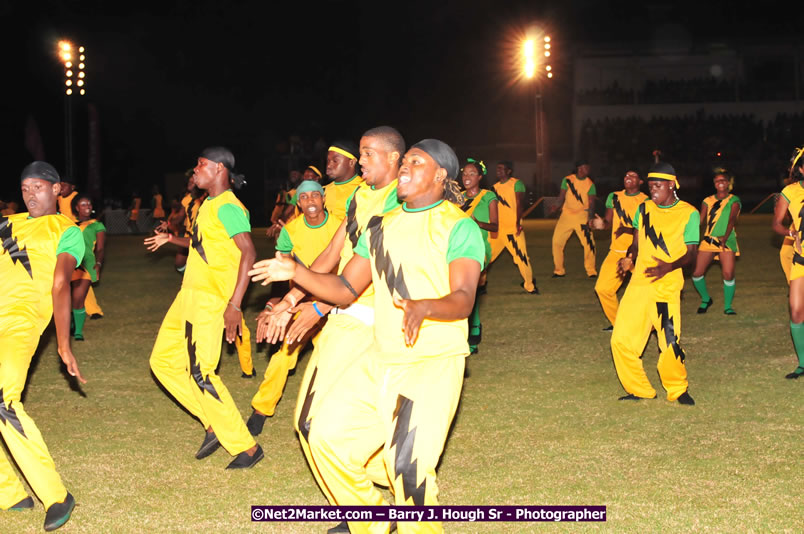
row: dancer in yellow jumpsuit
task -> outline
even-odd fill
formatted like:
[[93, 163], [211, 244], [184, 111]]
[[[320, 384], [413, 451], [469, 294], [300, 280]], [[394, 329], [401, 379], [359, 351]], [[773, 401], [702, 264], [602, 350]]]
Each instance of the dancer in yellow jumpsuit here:
[[576, 234], [584, 250], [584, 267], [588, 277], [593, 278], [597, 276], [595, 255], [596, 251], [593, 232], [589, 223], [593, 218], [595, 208], [596, 190], [595, 185], [589, 176], [590, 167], [588, 163], [583, 160], [576, 162], [576, 173], [568, 175], [561, 181], [559, 201], [550, 211], [554, 212], [560, 209], [561, 213], [554, 230], [552, 241], [552, 252], [554, 263], [553, 278], [565, 277], [566, 273], [564, 263], [564, 248], [572, 233]]
[[601, 266], [599, 276], [595, 285], [595, 291], [601, 304], [603, 311], [610, 323], [603, 331], [612, 331], [616, 317], [618, 306], [617, 292], [620, 288], [624, 280], [618, 271], [618, 263], [626, 254], [633, 241], [633, 229], [632, 222], [638, 206], [649, 197], [640, 191], [640, 187], [643, 182], [636, 171], [628, 170], [623, 179], [624, 189], [610, 194], [606, 201], [606, 212], [605, 220], [596, 215], [592, 222], [595, 229], [600, 230], [611, 228], [611, 242], [609, 251]]
[[525, 186], [521, 181], [513, 177], [513, 164], [509, 161], [502, 161], [497, 164], [496, 175], [498, 181], [494, 184], [493, 189], [498, 201], [498, 232], [491, 234], [491, 263], [497, 260], [503, 249], [508, 250], [523, 279], [521, 285], [529, 294], [540, 294], [533, 277], [531, 264], [528, 254], [524, 231], [521, 222], [525, 204]]
[[[0, 357], [0, 435], [28, 484], [47, 510], [44, 526], [45, 531], [54, 530], [67, 522], [75, 505], [75, 499], [66, 489], [38, 429], [21, 402], [30, 363], [43, 332], [53, 316], [56, 329], [58, 352], [70, 375], [85, 383], [71, 349], [69, 332], [71, 308], [70, 281], [73, 271], [83, 258], [85, 246], [80, 229], [71, 220], [57, 212], [57, 197], [60, 191], [60, 176], [50, 164], [38, 160], [25, 167], [21, 175], [21, 193], [29, 212], [0, 217], [0, 235], [3, 239], [0, 254], [0, 307], [0, 335], [3, 341], [3, 351]], [[19, 510], [33, 508], [33, 499], [29, 497], [5, 455], [0, 450], [0, 510]]]
[[[324, 188], [315, 181], [303, 181], [297, 189], [298, 203], [303, 215], [294, 219], [282, 228], [276, 246], [277, 251], [294, 259], [309, 267], [327, 246], [342, 222], [325, 210]], [[310, 330], [299, 340], [285, 340], [279, 350], [272, 355], [261, 384], [251, 403], [253, 411], [247, 423], [250, 433], [255, 436], [260, 434], [267, 416], [272, 416], [286, 384], [288, 371], [295, 367], [300, 352], [311, 338], [317, 334], [323, 321], [319, 321], [319, 326]], [[267, 305], [265, 311], [258, 316], [257, 340], [263, 339], [266, 331], [271, 306]], [[300, 305], [312, 307], [319, 316], [324, 317], [318, 302], [311, 301]]]
[[693, 405], [694, 401], [688, 392], [688, 384], [684, 352], [680, 345], [681, 331], [680, 299], [684, 281], [682, 268], [694, 262], [700, 235], [700, 217], [696, 209], [676, 196], [678, 185], [674, 168], [661, 160], [652, 166], [647, 176], [650, 198], [641, 204], [634, 217], [633, 226], [636, 230], [634, 241], [627, 256], [619, 261], [620, 270], [624, 272], [633, 268], [633, 273], [618, 310], [611, 341], [611, 348], [618, 377], [627, 394], [620, 400], [636, 400], [656, 397], [656, 392], [648, 380], [642, 364], [641, 357], [652, 330], [656, 330], [660, 352], [658, 370], [669, 401], [677, 401], [681, 404]]
[[[375, 288], [374, 344], [329, 391], [311, 427], [310, 446], [325, 483], [339, 505], [385, 505], [382, 495], [368, 480], [362, 466], [381, 446], [397, 505], [438, 505], [436, 469], [460, 397], [465, 359], [468, 354], [467, 325], [486, 252], [478, 226], [458, 208], [463, 201], [455, 179], [460, 167], [452, 149], [439, 140], [425, 139], [410, 148], [400, 169], [398, 194], [404, 205], [380, 217], [374, 217], [360, 238], [353, 257], [340, 276], [314, 273], [283, 257], [258, 263], [250, 274], [275, 279], [292, 279], [330, 302], [347, 303], [372, 282]], [[398, 522], [399, 533], [443, 532], [440, 522]], [[351, 533], [388, 533], [389, 522], [349, 523]]]
[[[804, 254], [801, 244], [804, 227], [802, 219], [804, 212], [804, 156], [804, 147], [795, 150], [791, 159], [790, 177], [795, 180], [783, 189], [777, 200], [774, 213], [772, 227], [775, 232], [786, 237], [793, 239], [794, 251], [790, 273], [789, 296], [790, 322], [791, 335], [798, 360], [798, 365], [794, 371], [786, 375], [786, 379], [797, 379], [804, 375]], [[787, 227], [784, 223], [787, 214], [792, 218], [792, 227]]]
[[247, 270], [256, 254], [251, 238], [248, 212], [230, 189], [232, 182], [237, 189], [244, 183], [243, 176], [234, 172], [234, 156], [227, 148], [211, 147], [203, 151], [194, 170], [195, 184], [209, 194], [200, 209], [190, 238], [178, 238], [169, 233], [158, 233], [144, 242], [152, 252], [168, 242], [191, 247], [180, 291], [167, 313], [161, 327], [150, 358], [150, 366], [156, 377], [174, 398], [202, 423], [207, 433], [195, 458], [201, 459], [210, 455], [222, 445], [235, 458], [226, 468], [246, 468], [254, 466], [264, 456], [261, 447], [255, 443], [226, 387], [216, 372], [220, 358], [222, 332], [229, 343], [234, 342], [242, 324], [242, 300], [248, 284]]

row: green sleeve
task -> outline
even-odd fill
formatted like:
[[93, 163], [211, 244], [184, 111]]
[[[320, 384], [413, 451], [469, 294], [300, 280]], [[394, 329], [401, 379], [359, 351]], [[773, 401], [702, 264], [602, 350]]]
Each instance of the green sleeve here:
[[295, 192], [292, 197], [288, 200], [288, 204], [290, 204], [294, 206], [296, 206], [298, 201], [298, 192]]
[[605, 207], [609, 209], [613, 209], [613, 198], [615, 193], [613, 192], [608, 195], [605, 205]]
[[514, 191], [515, 193], [522, 192], [526, 192], [525, 184], [521, 181], [517, 180], [514, 185]]
[[384, 214], [398, 207], [401, 203], [398, 198], [397, 193], [397, 189], [398, 188], [394, 187], [393, 191], [389, 192], [384, 204], [382, 214]]
[[560, 185], [560, 189], [565, 190], [569, 189], [568, 188], [567, 183], [567, 177], [563, 178], [561, 183]]
[[693, 210], [690, 215], [690, 217], [685, 227], [684, 234], [684, 240], [686, 245], [697, 245], [700, 241], [700, 215], [697, 210]]
[[284, 254], [289, 254], [293, 249], [293, 245], [292, 240], [285, 226], [282, 228], [278, 237], [277, 240], [276, 250]]
[[485, 247], [482, 234], [477, 224], [472, 220], [468, 218], [464, 218], [459, 220], [451, 230], [448, 242], [448, 248], [446, 257], [448, 263], [460, 258], [468, 258], [477, 261], [480, 265], [482, 270], [485, 263]]
[[594, 196], [598, 193], [596, 193], [596, 188], [595, 184], [592, 184], [588, 193], [589, 196]]
[[68, 253], [76, 259], [76, 266], [81, 265], [85, 251], [85, 245], [82, 230], [77, 226], [71, 226], [63, 233], [59, 241], [56, 252], [57, 256], [62, 253]]
[[741, 201], [739, 197], [735, 195], [733, 195], [732, 204], [736, 204], [740, 205], [741, 208], [742, 206]]
[[225, 203], [218, 210], [217, 216], [224, 226], [228, 235], [230, 238], [237, 234], [251, 231], [249, 219], [244, 210], [235, 204], [231, 203]]
[[643, 210], [642, 206], [644, 206], [644, 203], [638, 207], [633, 218], [632, 224], [633, 228], [638, 229], [639, 229], [641, 211]]
[[350, 194], [345, 203], [345, 207], [346, 211], [344, 212], [348, 213], [349, 208], [352, 202], [352, 200], [355, 196], [359, 188], [358, 186], [351, 194]]
[[95, 228], [95, 234], [99, 233], [108, 231], [107, 230], [107, 229], [103, 223], [99, 221], [97, 221], [91, 225]]
[[355, 254], [367, 259], [370, 257], [368, 245], [368, 231], [364, 231], [360, 236], [356, 245], [353, 250]]

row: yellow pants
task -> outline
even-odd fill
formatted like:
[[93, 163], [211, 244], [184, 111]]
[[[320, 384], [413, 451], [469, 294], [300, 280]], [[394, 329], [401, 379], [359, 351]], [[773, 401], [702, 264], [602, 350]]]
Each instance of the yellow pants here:
[[244, 318], [241, 321], [241, 335], [236, 337], [235, 341], [235, 345], [238, 355], [240, 367], [244, 374], [251, 375], [254, 371], [250, 333]]
[[85, 309], [88, 316], [98, 315], [103, 316], [103, 312], [101, 308], [97, 302], [94, 291], [91, 284], [85, 299]]
[[224, 448], [233, 456], [250, 448], [256, 444], [249, 432], [229, 392], [215, 371], [220, 359], [224, 324], [223, 317], [228, 301], [205, 292], [182, 288], [165, 316], [150, 358], [151, 369], [162, 384], [179, 403], [200, 420], [204, 428], [211, 427]]
[[524, 230], [517, 235], [516, 233], [506, 233], [502, 228], [495, 239], [490, 237], [491, 247], [491, 259], [490, 264], [496, 260], [504, 249], [508, 250], [524, 281], [524, 287], [526, 291], [534, 291], [532, 267], [528, 256]]
[[602, 307], [604, 313], [609, 320], [610, 324], [614, 325], [617, 314], [618, 306], [617, 292], [622, 285], [624, 279], [617, 274], [617, 264], [619, 260], [625, 257], [626, 252], [621, 252], [610, 250], [606, 257], [601, 265], [599, 275], [594, 288]]
[[[331, 504], [336, 504], [333, 496], [324, 482], [310, 451], [308, 439], [312, 421], [318, 412], [326, 393], [338, 382], [342, 374], [353, 365], [372, 345], [374, 336], [373, 327], [349, 315], [335, 314], [330, 316], [317, 337], [300, 386], [293, 422], [294, 427], [299, 436], [301, 447], [316, 481]], [[365, 467], [369, 479], [375, 483], [386, 486], [390, 484], [378, 445], [373, 456]]]
[[794, 251], [794, 239], [789, 237], [785, 237], [779, 253], [781, 266], [784, 272], [788, 285], [790, 282], [790, 277]]
[[584, 249], [584, 267], [588, 276], [597, 275], [595, 264], [595, 245], [593, 231], [588, 225], [588, 216], [586, 211], [573, 213], [562, 211], [555, 227], [552, 239], [552, 252], [554, 263], [554, 274], [562, 275], [566, 274], [564, 263], [564, 247], [574, 231]]
[[317, 344], [321, 329], [319, 326], [314, 326], [303, 338], [300, 342], [291, 344], [283, 342], [281, 348], [271, 356], [269, 363], [264, 374], [264, 378], [252, 400], [251, 404], [254, 409], [267, 416], [273, 416], [277, 405], [281, 397], [287, 381], [288, 372], [296, 367], [299, 353], [312, 338], [313, 345]]
[[672, 295], [659, 296], [657, 287], [650, 285], [642, 285], [636, 286], [629, 284], [618, 309], [611, 340], [611, 348], [616, 370], [623, 387], [627, 393], [643, 398], [655, 398], [656, 392], [647, 379], [642, 363], [641, 357], [651, 332], [655, 328], [657, 335], [660, 354], [657, 366], [661, 381], [667, 393], [667, 400], [674, 401], [687, 390], [688, 386], [684, 352], [679, 343], [681, 335], [680, 290]]
[[[383, 505], [387, 503], [366, 474], [364, 466], [380, 446], [387, 467], [397, 505], [438, 505], [438, 487], [436, 481], [436, 470], [459, 399], [462, 385], [465, 357], [436, 358], [403, 365], [384, 363], [370, 350], [347, 371], [330, 391], [311, 427], [310, 446], [314, 460], [337, 505]], [[397, 527], [400, 533], [436, 533], [444, 531], [440, 522], [398, 522]], [[351, 533], [387, 533], [390, 525], [386, 522], [363, 523], [349, 522]]]
[[[26, 412], [20, 398], [24, 388], [30, 363], [46, 324], [29, 309], [25, 310], [21, 307], [3, 311], [5, 315], [0, 323], [0, 337], [3, 341], [2, 355], [0, 359], [0, 434], [12, 456], [33, 491], [47, 510], [52, 504], [65, 501], [67, 491], [56, 471], [54, 462], [35, 423]], [[0, 509], [7, 509], [28, 496], [26, 491], [6, 456], [0, 448]]]

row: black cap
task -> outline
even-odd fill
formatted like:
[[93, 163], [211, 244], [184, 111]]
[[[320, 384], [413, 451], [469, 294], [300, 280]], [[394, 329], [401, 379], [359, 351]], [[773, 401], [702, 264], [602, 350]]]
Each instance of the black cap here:
[[27, 178], [35, 178], [45, 180], [52, 183], [60, 183], [61, 181], [59, 174], [51, 164], [41, 161], [34, 161], [24, 168], [21, 174], [21, 182]]

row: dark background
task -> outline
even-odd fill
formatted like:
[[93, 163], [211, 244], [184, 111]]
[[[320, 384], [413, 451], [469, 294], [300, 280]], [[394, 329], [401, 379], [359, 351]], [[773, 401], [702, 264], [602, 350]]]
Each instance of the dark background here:
[[411, 144], [424, 137], [438, 137], [456, 146], [525, 142], [530, 132], [508, 126], [533, 102], [526, 88], [516, 82], [511, 62], [525, 27], [537, 20], [554, 37], [556, 78], [544, 92], [551, 142], [565, 147], [570, 141], [571, 65], [573, 50], [590, 43], [633, 43], [636, 48], [661, 40], [729, 43], [800, 42], [801, 11], [781, 3], [656, 1], [608, 3], [592, 1], [544, 2], [501, 1], [305, 2], [168, 1], [157, 4], [60, 1], [22, 2], [0, 0], [4, 57], [2, 153], [6, 168], [0, 199], [16, 196], [19, 171], [33, 158], [24, 145], [25, 123], [32, 116], [39, 129], [47, 160], [64, 169], [64, 71], [56, 55], [56, 44], [62, 37], [87, 47], [87, 97], [74, 98], [75, 177], [80, 189], [87, 172], [87, 103], [95, 104], [100, 118], [103, 196], [127, 201], [133, 190], [147, 191], [152, 183], [164, 187], [165, 174], [185, 172], [203, 147], [220, 143], [233, 149], [239, 168], [249, 179], [248, 192], [241, 195], [257, 217], [262, 217], [270, 184], [286, 178], [290, 136], [296, 135], [313, 159], [315, 142], [326, 144], [341, 136], [357, 140], [361, 132], [380, 124], [394, 125]]

